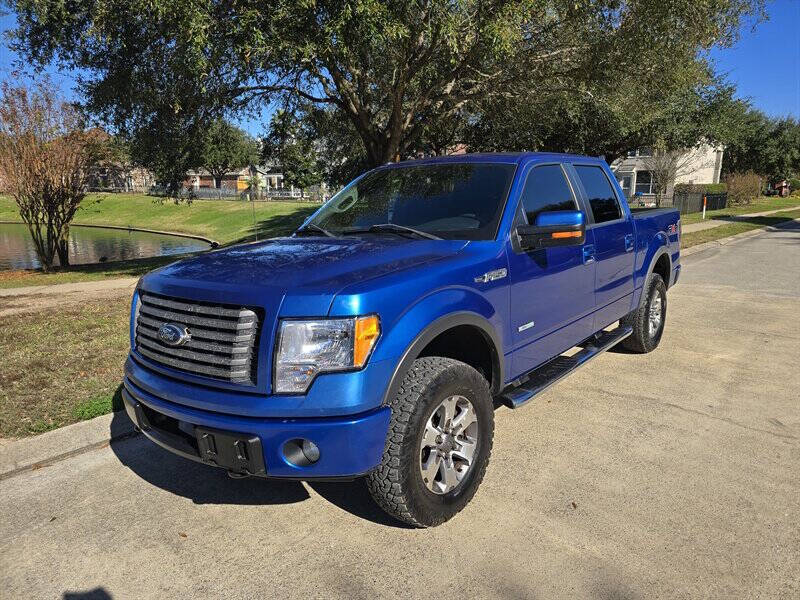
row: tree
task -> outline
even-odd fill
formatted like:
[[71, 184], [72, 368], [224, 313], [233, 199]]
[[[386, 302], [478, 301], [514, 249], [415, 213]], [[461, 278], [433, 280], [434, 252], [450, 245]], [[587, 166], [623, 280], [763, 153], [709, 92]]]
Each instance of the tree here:
[[650, 156], [641, 157], [642, 168], [650, 172], [656, 197], [656, 205], [660, 206], [670, 187], [674, 185], [677, 178], [688, 171], [694, 159], [692, 148], [667, 149], [663, 144], [653, 148]]
[[[513, 98], [519, 103], [565, 97], [589, 98], [601, 91], [605, 96], [626, 80], [631, 91], [667, 96], [672, 89], [688, 89], [699, 80], [698, 53], [715, 45], [733, 41], [742, 16], [762, 13], [763, 0], [632, 0], [400, 0], [386, 3], [373, 0], [319, 0], [311, 3], [288, 0], [194, 3], [169, 0], [75, 0], [67, 4], [24, 0], [12, 1], [18, 19], [13, 48], [38, 66], [54, 60], [79, 70], [88, 110], [124, 130], [140, 129], [146, 122], [159, 128], [171, 120], [189, 122], [233, 112], [254, 111], [280, 98], [289, 104], [301, 101], [330, 108], [347, 121], [360, 138], [369, 167], [411, 155], [426, 144], [423, 137], [448, 131], [448, 124], [473, 112], [479, 102]], [[175, 137], [158, 137], [157, 144], [176, 144]]]
[[215, 119], [210, 125], [206, 133], [203, 137], [202, 144], [198, 151], [198, 166], [202, 166], [214, 177], [215, 187], [220, 189], [222, 177], [233, 169], [248, 166], [257, 159], [258, 151], [255, 140], [239, 128], [222, 119]]
[[272, 117], [268, 134], [263, 140], [262, 153], [264, 160], [276, 163], [280, 168], [286, 183], [300, 188], [302, 194], [305, 189], [322, 181], [321, 171], [315, 145], [315, 141], [311, 131], [303, 127], [303, 122], [295, 115], [285, 110], [279, 110]]
[[56, 97], [48, 80], [31, 89], [3, 84], [0, 99], [0, 179], [6, 192], [13, 197], [32, 237], [37, 255], [44, 271], [51, 270], [56, 254], [62, 267], [69, 265], [68, 252], [69, 226], [84, 196], [90, 168], [98, 159], [102, 145], [93, 132], [83, 130], [81, 117], [75, 108]]
[[772, 118], [759, 111], [745, 106], [738, 116], [737, 133], [728, 145], [723, 160], [723, 170], [725, 174], [753, 172], [772, 182], [784, 179], [800, 172], [800, 123], [792, 118]]

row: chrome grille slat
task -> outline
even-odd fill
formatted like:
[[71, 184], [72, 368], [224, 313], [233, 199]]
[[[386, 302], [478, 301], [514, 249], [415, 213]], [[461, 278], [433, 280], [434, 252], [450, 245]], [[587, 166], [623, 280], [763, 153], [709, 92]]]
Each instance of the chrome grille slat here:
[[[247, 342], [253, 339], [255, 332], [251, 331], [246, 333], [238, 334], [196, 327], [191, 328], [193, 338], [200, 338], [213, 340], [232, 343], [239, 342]], [[144, 325], [156, 331], [165, 321], [162, 319], [152, 319], [144, 315], [140, 314], [138, 322], [140, 325]]]
[[179, 347], [171, 347], [163, 345], [159, 341], [151, 339], [140, 334], [139, 342], [143, 347], [147, 347], [152, 350], [168, 354], [174, 358], [183, 358], [192, 361], [201, 362], [212, 364], [230, 366], [241, 366], [247, 364], [251, 355], [248, 348], [248, 353], [244, 356], [225, 356], [219, 353], [203, 352], [194, 351], [187, 345]]
[[[260, 327], [260, 315], [251, 308], [189, 301], [184, 299], [166, 297], [142, 291], [140, 295], [141, 302], [136, 323], [136, 351], [142, 356], [157, 363], [192, 374], [235, 383], [254, 385], [256, 381], [258, 358], [258, 335]], [[158, 336], [158, 329], [167, 322], [188, 328], [191, 337], [182, 346], [171, 346], [161, 341]]]
[[167, 322], [175, 322], [187, 325], [196, 325], [233, 331], [254, 328], [256, 324], [256, 320], [255, 315], [239, 321], [202, 317], [166, 310], [156, 308], [143, 303], [140, 309], [140, 313], [157, 319], [161, 319]]
[[229, 317], [237, 320], [244, 316], [250, 316], [254, 318], [255, 314], [252, 310], [246, 309], [232, 309], [213, 305], [193, 304], [172, 299], [168, 299], [150, 294], [146, 298], [143, 303], [165, 309], [173, 309], [189, 313], [193, 313], [201, 315], [217, 317]]
[[[218, 368], [206, 365], [198, 364], [193, 366], [192, 371], [199, 374], [211, 376], [218, 379], [231, 380], [238, 379], [249, 380], [249, 370], [244, 368], [237, 371], [233, 371], [223, 368]], [[148, 350], [144, 348], [138, 348], [138, 351], [143, 355], [157, 362], [183, 370], [186, 370], [186, 361], [171, 358]]]
[[[186, 344], [182, 347], [191, 350], [201, 350], [224, 355], [228, 355], [251, 354], [251, 349], [246, 346], [219, 344], [211, 342], [203, 342], [194, 338], [194, 331], [192, 331], [193, 338]], [[153, 342], [160, 343], [157, 334], [157, 330], [145, 326], [139, 328], [138, 333], [141, 337]]]

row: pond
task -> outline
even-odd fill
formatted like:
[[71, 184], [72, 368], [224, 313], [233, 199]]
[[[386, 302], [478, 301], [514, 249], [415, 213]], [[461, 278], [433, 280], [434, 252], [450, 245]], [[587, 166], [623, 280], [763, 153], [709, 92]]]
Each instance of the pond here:
[[[72, 226], [70, 230], [69, 251], [70, 263], [74, 265], [171, 255], [210, 249], [210, 245], [204, 241], [172, 235], [149, 233], [106, 228]], [[24, 224], [0, 224], [0, 271], [5, 270], [28, 269], [40, 267], [29, 231]]]

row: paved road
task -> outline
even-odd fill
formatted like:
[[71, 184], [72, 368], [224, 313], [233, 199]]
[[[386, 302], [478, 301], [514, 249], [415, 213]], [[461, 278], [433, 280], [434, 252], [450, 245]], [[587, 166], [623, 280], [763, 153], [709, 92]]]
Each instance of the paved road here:
[[138, 437], [0, 482], [0, 597], [58, 597], [93, 591], [96, 598], [173, 597], [253, 597], [587, 598], [742, 597], [797, 598], [800, 593], [800, 352], [800, 230], [799, 226], [694, 255], [684, 261], [684, 279], [669, 295], [668, 327], [660, 349], [646, 357], [610, 352], [521, 411], [498, 410], [493, 457], [483, 486], [467, 510], [439, 529], [419, 531], [395, 526], [373, 507], [361, 485], [229, 481], [224, 474], [174, 457]]

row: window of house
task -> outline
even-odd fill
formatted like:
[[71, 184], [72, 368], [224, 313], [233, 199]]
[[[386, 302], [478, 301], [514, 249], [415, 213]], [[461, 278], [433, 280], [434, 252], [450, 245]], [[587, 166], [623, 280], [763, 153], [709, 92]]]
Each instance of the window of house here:
[[622, 216], [621, 210], [611, 184], [602, 168], [594, 166], [586, 166], [576, 165], [575, 168], [588, 197], [595, 223], [601, 223], [618, 219]]
[[647, 171], [638, 171], [636, 175], [636, 194], [653, 194], [653, 180], [651, 172]]
[[529, 224], [533, 224], [538, 214], [542, 212], [565, 210], [576, 210], [577, 206], [562, 169], [559, 165], [545, 165], [534, 168], [528, 176], [522, 194], [522, 204]]
[[624, 174], [620, 173], [615, 175], [621, 187], [626, 198], [630, 197], [631, 193], [631, 189], [632, 175], [628, 173]]

